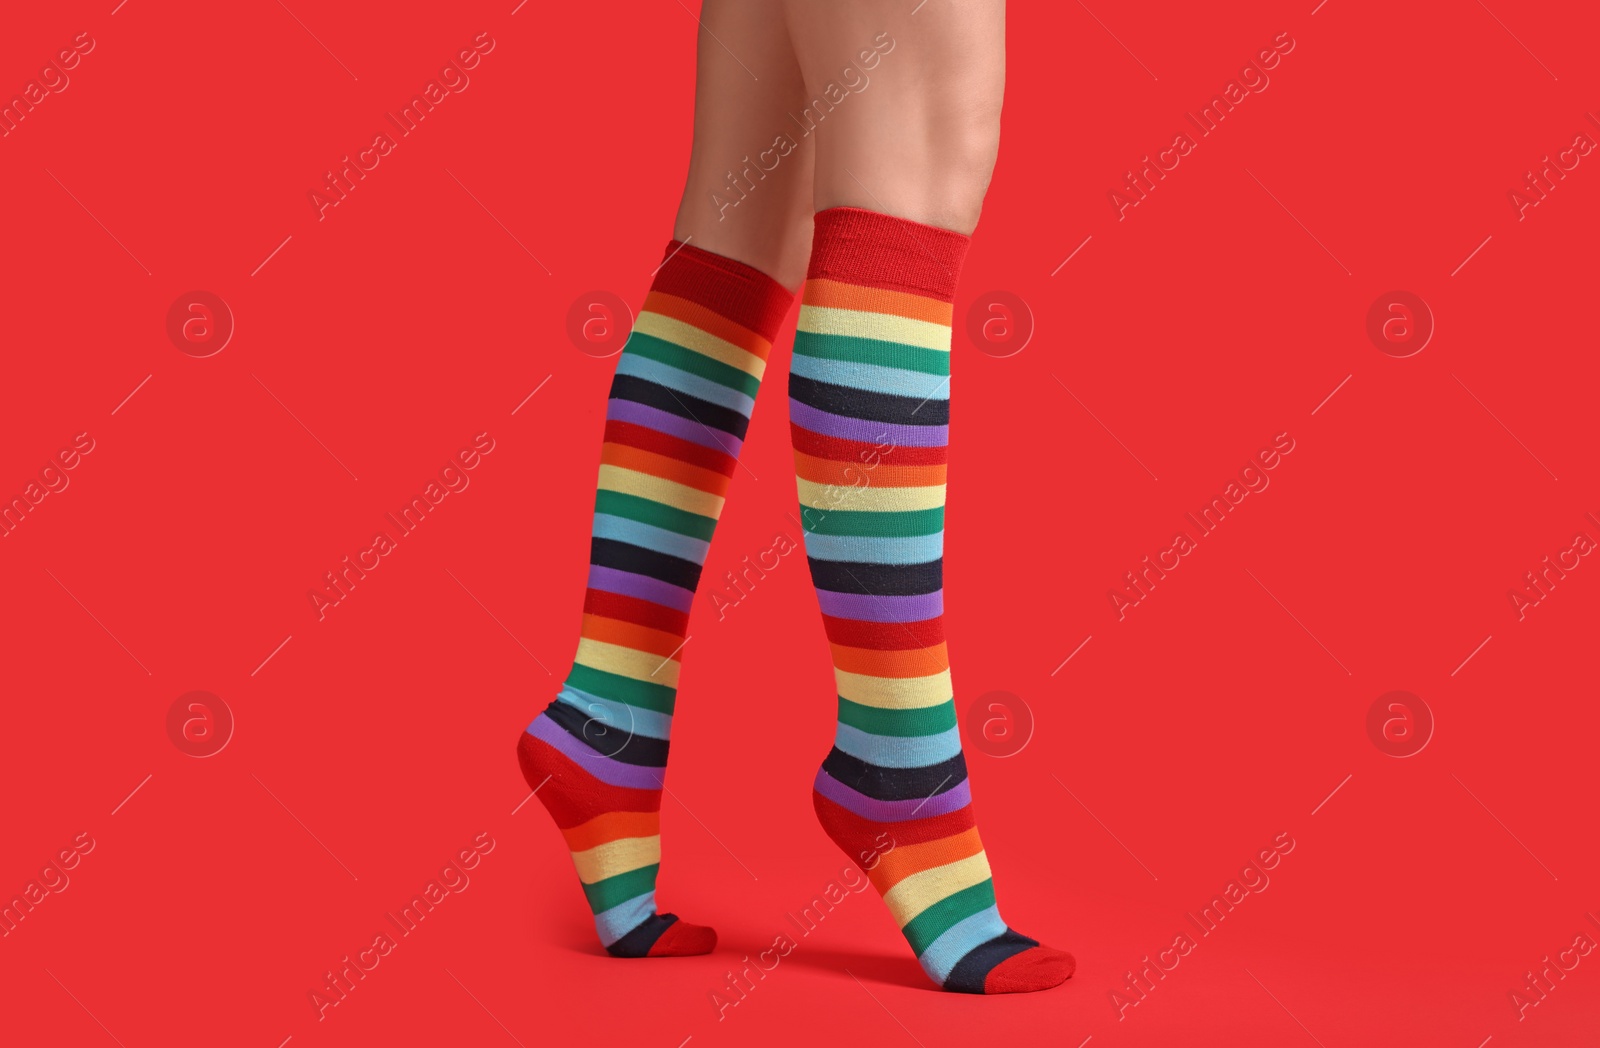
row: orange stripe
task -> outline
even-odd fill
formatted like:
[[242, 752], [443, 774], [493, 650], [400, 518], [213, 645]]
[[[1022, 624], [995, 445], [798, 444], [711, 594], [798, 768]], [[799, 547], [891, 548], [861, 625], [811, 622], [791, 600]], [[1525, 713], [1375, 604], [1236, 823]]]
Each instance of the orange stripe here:
[[615, 840], [659, 835], [659, 812], [607, 812], [579, 825], [562, 831], [569, 850], [575, 852], [584, 851]]
[[741, 348], [765, 361], [770, 353], [771, 344], [759, 335], [697, 303], [658, 291], [649, 291], [642, 309], [686, 323]]
[[803, 479], [819, 484], [830, 484], [842, 487], [927, 487], [946, 484], [947, 467], [943, 464], [911, 465], [895, 465], [884, 463], [870, 469], [858, 461], [835, 461], [795, 451], [796, 473]]
[[713, 471], [690, 465], [674, 458], [614, 443], [605, 443], [602, 448], [602, 464], [611, 465], [661, 478], [722, 497], [726, 496], [732, 478]]
[[[942, 642], [933, 647], [898, 650], [880, 650], [831, 645], [834, 667], [847, 672], [882, 678], [906, 678], [931, 676], [949, 669], [947, 646]], [[906, 639], [909, 643], [913, 639], [907, 634]]]
[[672, 634], [632, 623], [593, 614], [583, 614], [581, 637], [646, 652], [667, 658], [674, 654], [683, 644], [683, 639]]
[[806, 282], [803, 302], [808, 305], [890, 314], [948, 326], [952, 326], [953, 304], [904, 292], [872, 288], [826, 279], [813, 279]]
[[879, 864], [869, 874], [869, 878], [881, 894], [890, 890], [897, 883], [909, 876], [970, 857], [983, 851], [977, 828], [973, 827], [957, 835], [920, 844], [899, 846], [881, 857]]

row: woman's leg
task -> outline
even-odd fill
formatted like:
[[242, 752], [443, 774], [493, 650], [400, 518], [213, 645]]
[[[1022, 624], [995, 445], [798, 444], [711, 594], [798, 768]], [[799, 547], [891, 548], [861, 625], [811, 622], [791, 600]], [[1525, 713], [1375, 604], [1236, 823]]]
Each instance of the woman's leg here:
[[797, 137], [790, 114], [804, 102], [804, 85], [784, 21], [781, 0], [705, 0], [700, 17], [705, 28], [699, 34], [693, 147], [685, 187], [674, 229], [676, 239], [753, 266], [793, 292], [804, 278], [812, 230], [812, 141]]
[[572, 669], [556, 699], [533, 720], [518, 742], [522, 771], [565, 837], [603, 945], [613, 955], [631, 957], [701, 954], [715, 947], [715, 932], [656, 911], [655, 888], [660, 859], [659, 812], [681, 653], [701, 569], [731, 481], [770, 346], [801, 278], [809, 235], [796, 217], [808, 213], [809, 152], [793, 151], [749, 184], [736, 205], [713, 209], [709, 174], [758, 156], [799, 96], [800, 78], [775, 0], [706, 0], [699, 34], [695, 140], [690, 176], [676, 231], [620, 357], [608, 400], [581, 637]]
[[968, 235], [974, 231], [996, 157], [1004, 82], [1004, 0], [928, 0], [912, 15], [900, 0], [784, 0], [789, 27], [805, 83], [805, 108], [794, 126], [815, 141], [814, 207], [818, 211], [841, 206], [866, 209]]
[[816, 776], [813, 801], [826, 833], [852, 858], [862, 863], [928, 975], [944, 989], [975, 993], [1025, 992], [1055, 986], [1073, 974], [1073, 958], [1010, 929], [999, 914], [990, 868], [977, 830], [953, 697], [942, 619], [942, 571], [952, 305], [956, 283], [996, 155], [1004, 60], [1003, 0], [930, 0], [913, 14], [900, 0], [788, 0], [787, 9], [816, 130], [815, 230], [790, 377], [791, 420], [807, 554], [834, 659], [839, 706], [835, 744]]

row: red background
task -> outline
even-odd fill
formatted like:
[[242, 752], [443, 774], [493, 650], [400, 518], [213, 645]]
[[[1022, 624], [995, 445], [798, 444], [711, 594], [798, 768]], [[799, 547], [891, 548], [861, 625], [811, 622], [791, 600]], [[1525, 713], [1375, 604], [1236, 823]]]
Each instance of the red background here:
[[[1600, 154], [1585, 160], [1521, 220], [1507, 194], [1600, 111], [1592, 16], [1575, 4], [1384, 3], [1012, 5], [1002, 153], [956, 309], [1005, 290], [1030, 306], [1034, 333], [1021, 353], [996, 358], [959, 331], [947, 581], [959, 706], [1001, 689], [1035, 722], [1027, 748], [1001, 760], [968, 743], [979, 808], [1007, 919], [1080, 958], [1064, 989], [990, 1001], [932, 992], [877, 902], [852, 896], [720, 1022], [708, 998], [843, 866], [810, 814], [809, 782], [834, 730], [830, 665], [804, 565], [792, 557], [719, 622], [707, 582], [691, 628], [665, 813], [664, 906], [721, 930], [715, 955], [640, 965], [603, 958], [558, 835], [520, 779], [512, 745], [563, 676], [575, 646], [603, 403], [613, 362], [580, 353], [565, 332], [573, 300], [599, 288], [637, 304], [668, 236], [689, 146], [695, 22], [681, 5], [361, 5], [102, 1], [11, 10], [0, 44], [0, 93], [9, 98], [80, 31], [97, 46], [0, 145], [7, 212], [0, 490], [10, 500], [81, 431], [96, 447], [0, 546], [5, 612], [5, 837], [0, 894], [11, 899], [80, 831], [96, 848], [0, 944], [7, 1041], [29, 1044], [658, 1044], [961, 1044], [1008, 1029], [1051, 1044], [1579, 1045], [1600, 1019], [1600, 953], [1583, 961], [1521, 1020], [1508, 995], [1600, 915], [1593, 773], [1597, 568], [1580, 566], [1519, 622], [1506, 593], [1581, 530], [1595, 539], [1593, 238], [1600, 211]], [[776, 365], [706, 571], [709, 581], [795, 530], [781, 365]], [[470, 480], [320, 622], [306, 594], [481, 431], [497, 442]], [[497, 42], [470, 79], [320, 222], [306, 194], [481, 31]], [[1106, 594], [1281, 431], [1296, 450], [1122, 622]], [[1107, 193], [1282, 31], [1297, 45], [1227, 120], [1120, 222]], [[497, 843], [455, 894], [320, 1021], [307, 995], [481, 832]], [[1255, 894], [1121, 1019], [1109, 996], [1281, 831], [1297, 844]], [[1423, 298], [1437, 327], [1423, 352], [1396, 359], [1366, 336], [1368, 306], [1396, 288]], [[1423, 752], [1397, 760], [1368, 738], [1367, 709], [1397, 688], [1426, 702], [1437, 728]], [[167, 309], [196, 288], [222, 297], [237, 325], [223, 351], [197, 359], [167, 337]], [[237, 721], [227, 748], [196, 760], [168, 737], [168, 708], [192, 689], [215, 693]]]

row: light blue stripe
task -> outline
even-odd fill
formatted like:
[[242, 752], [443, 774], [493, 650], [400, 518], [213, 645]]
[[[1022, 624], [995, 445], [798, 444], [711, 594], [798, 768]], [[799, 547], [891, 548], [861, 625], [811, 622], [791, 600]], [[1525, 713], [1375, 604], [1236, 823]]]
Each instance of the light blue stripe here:
[[974, 948], [1004, 933], [1008, 929], [999, 915], [997, 906], [992, 906], [953, 925], [931, 943], [919, 958], [925, 972], [936, 982], [942, 985], [958, 962]]
[[595, 922], [598, 934], [603, 946], [609, 946], [621, 938], [655, 913], [655, 894], [653, 889], [595, 915]]
[[[616, 733], [623, 737], [634, 735], [663, 740], [669, 740], [672, 716], [595, 696], [564, 684], [556, 699], [577, 709], [597, 722], [596, 732], [603, 726], [607, 734]], [[614, 754], [620, 748], [600, 741], [604, 737], [596, 736], [595, 748]]]
[[950, 381], [948, 377], [938, 377], [921, 372], [870, 364], [825, 359], [795, 354], [791, 362], [791, 373], [814, 380], [868, 391], [934, 400], [949, 400]]
[[622, 517], [605, 514], [595, 514], [592, 531], [593, 537], [615, 540], [674, 556], [703, 566], [710, 543], [671, 531]]
[[617, 373], [644, 379], [736, 411], [748, 418], [754, 405], [753, 398], [722, 385], [640, 355], [624, 354], [618, 360]]
[[846, 754], [879, 767], [900, 768], [922, 768], [949, 760], [962, 751], [958, 725], [940, 733], [924, 736], [878, 736], [843, 723], [837, 723], [835, 745]]
[[[942, 558], [943, 531], [925, 536], [882, 537], [819, 534], [805, 531], [804, 540], [808, 555], [816, 559], [848, 562], [890, 564], [923, 564]], [[841, 508], [850, 509], [847, 499], [841, 501]]]

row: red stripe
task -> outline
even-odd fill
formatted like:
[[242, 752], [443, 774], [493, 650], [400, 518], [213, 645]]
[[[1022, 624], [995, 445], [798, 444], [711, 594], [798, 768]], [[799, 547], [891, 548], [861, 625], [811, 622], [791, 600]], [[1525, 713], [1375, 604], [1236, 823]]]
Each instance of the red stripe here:
[[674, 240], [665, 249], [666, 260], [656, 275], [652, 288], [699, 304], [771, 342], [788, 312], [794, 295], [771, 277], [748, 265]]
[[886, 651], [896, 651], [935, 647], [946, 640], [942, 617], [906, 623], [884, 623], [853, 620], [823, 615], [826, 636], [832, 643], [848, 647]]
[[687, 634], [688, 614], [669, 607], [639, 598], [592, 589], [587, 589], [584, 605], [584, 612], [667, 632], [681, 637]]
[[859, 208], [835, 207], [816, 213], [808, 279], [824, 278], [862, 286], [906, 292], [953, 303], [956, 284], [971, 239], [963, 234]]
[[559, 787], [540, 791], [538, 795], [559, 828], [568, 829], [589, 821], [598, 812], [654, 812], [660, 809], [661, 791], [612, 786], [599, 780], [554, 747], [524, 731], [519, 744], [519, 759], [526, 779], [530, 782], [541, 782], [548, 776], [559, 782]]
[[737, 464], [734, 458], [719, 450], [690, 442], [645, 426], [611, 419], [606, 423], [604, 441], [623, 445], [659, 454], [731, 477]]
[[860, 861], [873, 852], [888, 852], [890, 842], [896, 847], [943, 839], [963, 832], [977, 825], [971, 802], [956, 811], [934, 817], [886, 823], [880, 823], [862, 818], [813, 790], [814, 808], [823, 827], [834, 841], [855, 860]]
[[918, 447], [904, 447], [894, 446], [886, 440], [883, 447], [871, 442], [857, 441], [819, 434], [791, 422], [791, 438], [794, 449], [805, 454], [834, 461], [851, 461], [859, 463], [862, 470], [871, 470], [875, 455], [877, 463], [903, 465], [946, 465], [948, 455], [946, 446]]

